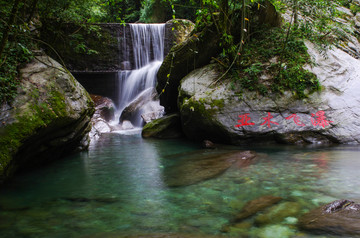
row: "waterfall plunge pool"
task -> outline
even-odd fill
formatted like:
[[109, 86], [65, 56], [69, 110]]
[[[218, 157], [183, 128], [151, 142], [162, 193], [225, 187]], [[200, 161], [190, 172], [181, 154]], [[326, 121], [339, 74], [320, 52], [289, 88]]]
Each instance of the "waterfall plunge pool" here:
[[[1, 237], [128, 237], [139, 234], [187, 234], [191, 237], [218, 235], [237, 237], [330, 237], [326, 234], [317, 236], [296, 229], [297, 217], [315, 207], [339, 199], [360, 200], [358, 172], [360, 168], [360, 147], [343, 146], [322, 148], [304, 148], [284, 146], [276, 146], [245, 148], [228, 146], [228, 149], [252, 149], [260, 155], [258, 161], [245, 168], [231, 168], [218, 177], [188, 186], [172, 188], [167, 187], [164, 178], [166, 170], [177, 165], [190, 158], [195, 159], [197, 154], [213, 153], [185, 140], [162, 140], [144, 139], [139, 135], [105, 134], [98, 142], [90, 147], [89, 151], [76, 154], [31, 172], [17, 176], [0, 190], [0, 221]], [[246, 203], [263, 195], [281, 196], [286, 202], [291, 202], [299, 207], [296, 213], [274, 224], [254, 225], [253, 218], [246, 220], [243, 225], [225, 234], [220, 231]], [[159, 237], [174, 237], [172, 236], [155, 236]]]

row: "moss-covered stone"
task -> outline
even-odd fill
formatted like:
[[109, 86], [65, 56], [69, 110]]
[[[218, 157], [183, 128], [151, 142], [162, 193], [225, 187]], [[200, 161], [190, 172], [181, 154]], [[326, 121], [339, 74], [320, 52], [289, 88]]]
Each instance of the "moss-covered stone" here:
[[154, 120], [150, 122], [145, 125], [142, 131], [142, 136], [145, 138], [153, 137], [156, 138], [165, 139], [174, 138], [178, 138], [183, 136], [181, 125], [180, 115], [177, 113], [175, 114], [171, 114], [158, 119]]
[[166, 23], [171, 29], [173, 41], [174, 44], [176, 45], [186, 41], [190, 36], [195, 27], [195, 24], [189, 20], [183, 19], [173, 19], [166, 22]]
[[81, 142], [90, 130], [90, 119], [94, 111], [92, 100], [87, 93], [77, 81], [64, 69], [57, 62], [47, 57], [43, 56], [36, 59], [21, 70], [22, 76], [21, 84], [18, 91], [18, 95], [14, 100], [11, 105], [3, 105], [0, 109], [0, 117], [1, 121], [0, 130], [0, 182], [6, 179], [12, 175], [18, 170], [36, 166], [42, 162], [51, 160], [61, 156], [75, 149], [79, 146], [86, 147], [86, 144], [81, 145]]

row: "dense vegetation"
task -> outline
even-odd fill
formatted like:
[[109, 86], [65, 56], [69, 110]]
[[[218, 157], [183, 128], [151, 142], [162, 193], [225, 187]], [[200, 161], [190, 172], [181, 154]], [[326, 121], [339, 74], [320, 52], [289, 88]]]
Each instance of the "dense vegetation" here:
[[[228, 0], [220, 1], [203, 1], [205, 8], [198, 11], [197, 28], [215, 24], [218, 33], [222, 36], [221, 45], [223, 50], [217, 60], [224, 68], [224, 76], [231, 73], [233, 89], [240, 94], [243, 89], [258, 91], [262, 95], [270, 92], [281, 93], [285, 91], [291, 91], [295, 97], [304, 98], [307, 94], [320, 89], [319, 83], [315, 75], [304, 69], [304, 65], [312, 63], [307, 51], [304, 41], [309, 40], [317, 44], [320, 50], [324, 51], [342, 39], [344, 34], [352, 34], [344, 25], [334, 19], [341, 18], [343, 13], [336, 8], [343, 5], [357, 12], [356, 6], [348, 1], [314, 0], [315, 1], [299, 0], [270, 1], [275, 8], [276, 12], [281, 13], [287, 21], [280, 23], [275, 19], [268, 19], [264, 22], [270, 24], [265, 26], [261, 20], [264, 14], [263, 10], [267, 4], [267, 1], [259, 0], [244, 0], [240, 1]], [[217, 82], [224, 78], [220, 77]]]
[[[320, 87], [313, 75], [301, 69], [303, 65], [310, 62], [303, 42], [305, 38], [314, 41], [324, 49], [337, 38], [332, 35], [341, 28], [333, 19], [342, 15], [334, 8], [338, 5], [343, 5], [349, 8], [354, 12], [359, 11], [358, 7], [349, 0], [338, 1], [334, 0], [271, 0], [277, 11], [288, 14], [287, 24], [275, 30], [268, 27], [257, 26], [259, 15], [266, 4], [266, 0], [204, 0], [200, 1], [192, 0], [23, 0], [0, 0], [1, 11], [0, 20], [0, 102], [11, 100], [15, 94], [18, 83], [18, 70], [21, 65], [29, 61], [39, 49], [44, 47], [53, 48], [42, 40], [38, 30], [42, 27], [52, 31], [59, 31], [60, 26], [65, 23], [72, 23], [77, 25], [79, 29], [84, 29], [97, 32], [97, 28], [88, 23], [107, 22], [143, 22], [164, 21], [174, 18], [187, 18], [196, 22], [197, 31], [209, 26], [214, 26], [222, 37], [221, 41], [222, 53], [216, 58], [224, 68], [224, 74], [232, 74], [236, 85], [263, 93], [274, 91], [279, 92], [290, 89], [300, 97], [305, 97], [304, 89], [316, 90]], [[69, 36], [72, 40], [73, 49], [91, 54], [97, 54], [94, 50], [85, 48], [84, 37], [77, 30]], [[261, 81], [259, 77], [265, 70], [274, 76], [274, 82], [268, 84]], [[269, 66], [265, 63], [277, 56], [277, 62]], [[252, 52], [256, 52], [257, 57], [252, 57]], [[270, 36], [278, 40], [267, 40]]]

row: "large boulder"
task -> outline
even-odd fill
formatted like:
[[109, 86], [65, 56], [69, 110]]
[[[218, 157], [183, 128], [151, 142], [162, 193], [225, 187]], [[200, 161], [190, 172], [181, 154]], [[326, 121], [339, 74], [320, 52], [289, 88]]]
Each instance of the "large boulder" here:
[[356, 204], [355, 202], [348, 200], [338, 200], [331, 203], [325, 205], [321, 207], [317, 208], [302, 216], [299, 220], [299, 226], [303, 229], [318, 233], [325, 233], [334, 235], [347, 236], [360, 236], [360, 204]]
[[11, 103], [2, 105], [0, 109], [0, 181], [7, 179], [19, 170], [24, 170], [55, 159], [75, 150], [88, 148], [88, 133], [91, 127], [90, 121], [94, 111], [93, 101], [85, 90], [75, 79], [71, 74], [58, 63], [52, 59], [46, 56], [39, 56], [21, 70], [21, 82], [18, 88], [18, 95]]
[[178, 100], [184, 132], [188, 138], [199, 140], [209, 139], [215, 142], [238, 144], [253, 142], [276, 141], [293, 144], [312, 143], [358, 143], [360, 139], [360, 125], [359, 121], [360, 109], [359, 105], [360, 101], [360, 80], [360, 61], [341, 50], [336, 48], [326, 51], [326, 58], [318, 52], [313, 44], [307, 43], [308, 51], [317, 65], [309, 68], [318, 78], [322, 87], [322, 91], [311, 94], [307, 98], [300, 100], [294, 97], [291, 92], [286, 92], [281, 96], [276, 95], [262, 96], [254, 92], [245, 91], [240, 95], [235, 93], [231, 88], [231, 79], [225, 77], [221, 83], [213, 84], [221, 75], [215, 65], [209, 65], [194, 71], [182, 79]]

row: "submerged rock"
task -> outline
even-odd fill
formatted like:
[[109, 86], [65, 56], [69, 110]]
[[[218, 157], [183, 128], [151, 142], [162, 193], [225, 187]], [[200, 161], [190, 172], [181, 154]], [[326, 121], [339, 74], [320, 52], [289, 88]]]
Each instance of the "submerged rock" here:
[[0, 128], [0, 181], [4, 180], [10, 177], [18, 170], [27, 170], [32, 167], [36, 167], [40, 164], [54, 160], [74, 151], [87, 148], [89, 141], [88, 134], [91, 128], [90, 120], [94, 112], [93, 102], [88, 94], [82, 86], [77, 82], [73, 76], [58, 63], [52, 59], [46, 56], [38, 56], [21, 70], [21, 82], [18, 88], [18, 96], [9, 104], [2, 105], [0, 109], [0, 117], [1, 121]]
[[234, 220], [237, 222], [241, 221], [252, 216], [261, 211], [262, 211], [267, 208], [272, 206], [277, 203], [281, 201], [282, 199], [281, 197], [277, 197], [269, 195], [265, 196], [263, 196], [256, 199], [252, 200], [245, 204], [243, 209], [236, 215]]
[[[181, 164], [168, 168], [164, 169], [164, 180], [168, 187], [174, 187], [185, 186], [194, 184], [210, 179], [214, 178], [220, 175], [226, 171], [230, 167], [235, 164], [239, 165], [242, 161], [244, 167], [250, 164], [251, 162], [256, 156], [255, 152], [245, 151], [235, 151], [237, 152], [210, 153], [196, 154], [191, 157], [189, 157]], [[248, 163], [244, 163], [243, 161], [249, 161]]]
[[260, 238], [283, 238], [294, 237], [295, 233], [294, 230], [293, 230], [287, 226], [276, 224], [278, 225], [273, 225], [267, 226], [261, 229], [260, 230], [258, 236]]
[[262, 214], [258, 215], [255, 219], [255, 224], [260, 225], [265, 225], [270, 224], [279, 223], [285, 220], [285, 218], [290, 217], [294, 217], [298, 215], [300, 211], [301, 208], [299, 204], [295, 202], [283, 202], [271, 207], [266, 211]]
[[142, 131], [142, 136], [145, 138], [151, 137], [163, 139], [176, 138], [182, 137], [183, 135], [181, 127], [180, 115], [177, 113], [178, 114], [174, 114], [168, 115], [152, 121], [144, 126], [144, 127]]
[[98, 234], [91, 235], [82, 237], [85, 238], [219, 238], [224, 237], [226, 236], [216, 235], [201, 234], [183, 233], [155, 233], [137, 234], [133, 234], [113, 233], [100, 233]]
[[337, 235], [341, 235], [360, 236], [360, 205], [350, 200], [338, 200], [313, 210], [306, 214], [302, 216], [299, 220], [299, 224], [300, 228], [317, 233], [321, 233]]
[[244, 220], [251, 217], [264, 210], [268, 208], [273, 206], [275, 204], [279, 203], [282, 199], [281, 197], [277, 197], [269, 195], [265, 196], [263, 196], [250, 201], [245, 204], [240, 212], [237, 214], [235, 216], [230, 223], [223, 226], [222, 231], [225, 232], [231, 232], [233, 228], [236, 228], [244, 224]]

